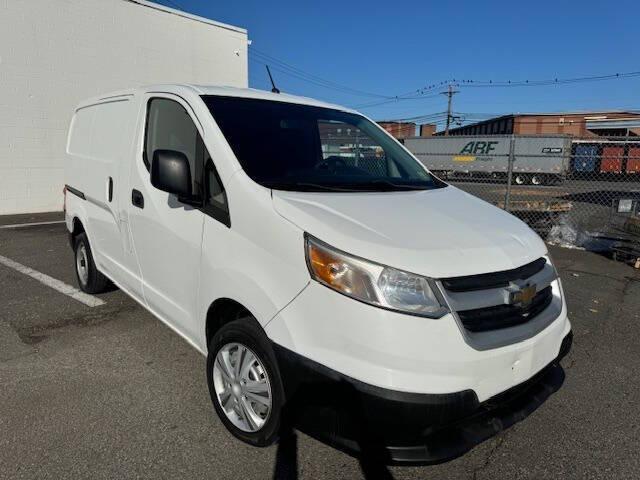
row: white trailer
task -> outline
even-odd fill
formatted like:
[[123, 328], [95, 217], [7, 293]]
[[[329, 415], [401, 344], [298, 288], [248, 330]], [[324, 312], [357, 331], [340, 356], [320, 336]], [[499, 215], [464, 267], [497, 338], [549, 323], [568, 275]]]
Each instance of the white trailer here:
[[568, 169], [571, 150], [571, 138], [567, 136], [483, 135], [485, 136], [457, 136], [417, 137], [404, 139], [405, 146], [423, 163], [433, 172], [444, 178], [466, 178], [506, 180], [509, 171], [510, 159], [512, 160], [513, 183], [518, 184], [532, 184], [537, 185], [553, 183], [564, 180]]
[[248, 87], [247, 33], [244, 29], [216, 22], [142, 0], [2, 0], [0, 4], [0, 215], [62, 210], [63, 168], [67, 131], [76, 106], [81, 99], [130, 86], [161, 82], [176, 83], [214, 84], [241, 87]]

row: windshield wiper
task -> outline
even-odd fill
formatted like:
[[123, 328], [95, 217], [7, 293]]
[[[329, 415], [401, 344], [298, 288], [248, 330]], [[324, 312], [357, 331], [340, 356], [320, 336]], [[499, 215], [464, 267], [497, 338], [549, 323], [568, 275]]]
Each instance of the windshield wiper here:
[[356, 182], [340, 184], [324, 184], [308, 182], [262, 182], [266, 187], [278, 190], [292, 190], [301, 189], [301, 191], [320, 191], [343, 192], [389, 191], [426, 190], [432, 187], [424, 185], [397, 184], [388, 180], [379, 180], [371, 180], [363, 182]]
[[311, 183], [309, 182], [264, 182], [264, 186], [274, 189], [293, 190], [300, 188], [306, 189], [303, 191], [324, 191], [347, 192], [355, 192], [359, 189], [331, 185]]
[[426, 185], [422, 185], [398, 184], [388, 180], [378, 179], [374, 180], [361, 184], [364, 186], [369, 185], [380, 186], [384, 186], [394, 188], [400, 190], [426, 190], [432, 188]]
[[301, 182], [296, 182], [295, 186], [315, 188], [324, 190], [328, 191], [351, 192], [355, 192], [359, 189], [346, 186], [346, 187], [334, 185], [317, 184], [313, 183]]

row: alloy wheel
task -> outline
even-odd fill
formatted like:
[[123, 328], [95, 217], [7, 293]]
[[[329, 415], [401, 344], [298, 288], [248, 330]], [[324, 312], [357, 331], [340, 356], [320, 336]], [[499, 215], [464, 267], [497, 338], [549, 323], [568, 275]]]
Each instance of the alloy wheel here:
[[88, 283], [89, 273], [89, 265], [87, 251], [85, 245], [81, 242], [77, 249], [76, 254], [76, 267], [79, 279], [83, 286]]
[[259, 357], [247, 347], [239, 343], [230, 343], [224, 345], [217, 353], [213, 368], [213, 381], [215, 393], [219, 404], [229, 421], [239, 429], [245, 432], [255, 432], [261, 429], [268, 419], [271, 412], [272, 402], [272, 393], [268, 373]]

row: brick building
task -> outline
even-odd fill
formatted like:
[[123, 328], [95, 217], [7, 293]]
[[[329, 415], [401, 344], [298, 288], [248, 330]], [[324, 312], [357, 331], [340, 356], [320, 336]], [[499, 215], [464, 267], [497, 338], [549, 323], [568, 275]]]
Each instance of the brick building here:
[[389, 133], [397, 139], [401, 139], [418, 136], [431, 136], [435, 134], [436, 126], [431, 124], [418, 125], [412, 122], [384, 121], [378, 121], [377, 123]]
[[[625, 111], [600, 111], [596, 112], [537, 113], [511, 114], [501, 116], [456, 128], [450, 129], [449, 135], [465, 135], [520, 134], [524, 135], [537, 134], [543, 135], [556, 134], [564, 134], [582, 137], [640, 135], [640, 113]], [[443, 131], [436, 134], [443, 135]]]

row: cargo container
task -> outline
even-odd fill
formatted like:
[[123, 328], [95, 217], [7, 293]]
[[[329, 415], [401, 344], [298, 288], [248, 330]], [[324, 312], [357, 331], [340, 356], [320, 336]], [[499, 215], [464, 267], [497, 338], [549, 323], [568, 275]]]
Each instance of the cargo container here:
[[570, 174], [576, 177], [595, 180], [613, 176], [620, 177], [632, 175], [637, 178], [640, 171], [640, 141], [631, 141], [627, 138], [621, 139], [581, 140], [573, 140]]
[[510, 154], [513, 154], [513, 183], [539, 185], [557, 183], [565, 178], [568, 168], [571, 149], [571, 138], [567, 136], [506, 136], [492, 135], [486, 136], [415, 137], [404, 139], [405, 146], [423, 163], [433, 172], [445, 178], [465, 178], [503, 180], [507, 178]]
[[574, 142], [571, 166], [572, 171], [578, 173], [593, 173], [596, 169], [600, 158], [598, 145], [590, 144], [583, 144]]
[[634, 144], [629, 146], [628, 151], [626, 169], [625, 171], [629, 174], [636, 174], [640, 173], [640, 144]]
[[602, 147], [602, 152], [600, 166], [600, 173], [609, 173], [618, 174], [622, 173], [623, 168], [624, 150], [624, 145], [608, 145]]

